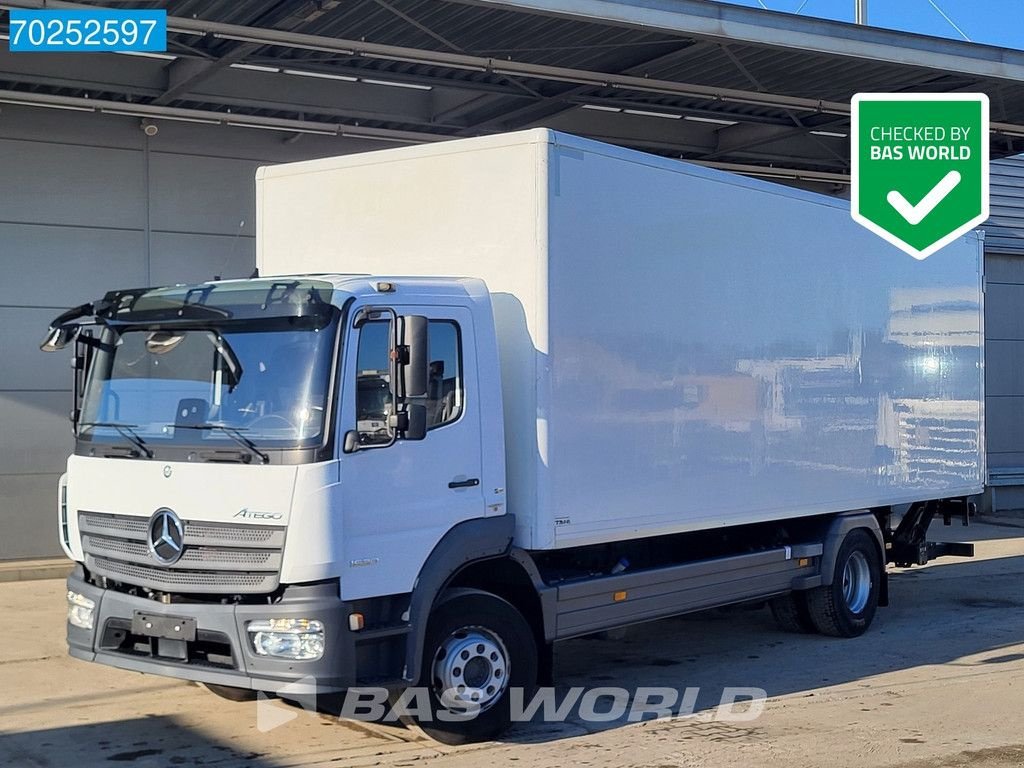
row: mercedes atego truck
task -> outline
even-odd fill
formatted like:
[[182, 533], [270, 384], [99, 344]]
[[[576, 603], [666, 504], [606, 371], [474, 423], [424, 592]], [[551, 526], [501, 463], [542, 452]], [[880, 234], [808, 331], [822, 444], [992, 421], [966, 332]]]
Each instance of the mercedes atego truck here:
[[75, 447], [59, 486], [59, 537], [75, 568], [68, 581], [68, 644], [77, 659], [201, 682], [229, 698], [264, 691], [426, 688], [430, 699], [424, 730], [447, 743], [496, 737], [508, 726], [513, 689], [525, 698], [551, 674], [551, 647], [559, 640], [725, 604], [766, 601], [784, 628], [849, 638], [863, 633], [887, 598], [886, 565], [922, 564], [939, 555], [970, 555], [970, 545], [931, 543], [925, 536], [932, 518], [966, 518], [983, 484], [983, 303], [981, 235], [964, 236], [925, 260], [917, 261], [852, 222], [845, 201], [540, 129], [261, 168], [257, 173], [257, 272], [249, 279], [113, 291], [56, 318], [42, 347], [73, 349]]

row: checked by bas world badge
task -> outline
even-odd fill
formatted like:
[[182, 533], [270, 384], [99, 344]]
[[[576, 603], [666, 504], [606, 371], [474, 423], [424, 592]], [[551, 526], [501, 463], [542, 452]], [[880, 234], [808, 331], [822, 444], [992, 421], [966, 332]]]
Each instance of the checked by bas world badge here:
[[985, 94], [895, 94], [863, 93], [853, 97], [851, 147], [852, 171], [851, 210], [853, 219], [917, 259], [923, 259], [985, 221], [989, 214], [988, 148], [989, 144], [989, 101]]

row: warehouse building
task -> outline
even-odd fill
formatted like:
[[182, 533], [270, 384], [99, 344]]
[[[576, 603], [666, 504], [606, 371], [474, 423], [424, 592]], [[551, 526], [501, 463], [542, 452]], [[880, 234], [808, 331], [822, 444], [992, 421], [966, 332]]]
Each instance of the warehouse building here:
[[986, 502], [991, 508], [1006, 510], [1024, 509], [1024, 311], [1024, 168], [1024, 156], [994, 161], [991, 167], [991, 218], [985, 225], [986, 314], [986, 442], [988, 454], [989, 486]]
[[[61, 55], [0, 53], [0, 314], [4, 328], [0, 374], [0, 559], [56, 555], [56, 482], [72, 444], [68, 422], [71, 380], [67, 355], [41, 355], [36, 347], [49, 319], [64, 309], [111, 289], [248, 275], [254, 264], [254, 173], [257, 166], [541, 125], [836, 195], [847, 195], [849, 176], [849, 99], [856, 91], [986, 91], [992, 99], [993, 207], [986, 248], [988, 367], [987, 400], [989, 462], [997, 507], [1024, 506], [1024, 320], [1018, 309], [1024, 302], [1024, 161], [1011, 158], [1024, 152], [1024, 52], [692, 0], [193, 0], [163, 0], [170, 16], [166, 55]], [[11, 0], [0, 7], [40, 7], [40, 0]]]

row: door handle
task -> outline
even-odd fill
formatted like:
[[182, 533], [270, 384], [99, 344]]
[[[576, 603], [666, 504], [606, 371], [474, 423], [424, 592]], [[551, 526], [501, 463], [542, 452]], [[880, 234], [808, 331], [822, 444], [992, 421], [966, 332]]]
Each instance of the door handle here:
[[476, 478], [461, 480], [454, 480], [448, 483], [448, 487], [451, 489], [465, 488], [478, 486], [480, 484], [480, 480]]

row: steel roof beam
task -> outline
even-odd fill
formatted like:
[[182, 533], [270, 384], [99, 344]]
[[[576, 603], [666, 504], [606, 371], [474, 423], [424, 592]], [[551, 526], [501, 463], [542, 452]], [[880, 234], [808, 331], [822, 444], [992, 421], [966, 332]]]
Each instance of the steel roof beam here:
[[447, 0], [468, 5], [545, 13], [556, 16], [714, 39], [806, 51], [1018, 81], [1024, 81], [1024, 52], [999, 47], [810, 17], [700, 0]]
[[[395, 88], [373, 84], [331, 81], [294, 75], [226, 69], [211, 77], [188, 98], [192, 101], [229, 106], [330, 116], [343, 119], [376, 120], [455, 129], [463, 127], [461, 123], [437, 121], [433, 116], [433, 94], [428, 91]], [[104, 93], [123, 95], [127, 101], [139, 100], [149, 103], [164, 92], [162, 77], [163, 61], [139, 59], [129, 68], [118, 67], [111, 59], [124, 59], [114, 54], [106, 56], [98, 54], [77, 62], [72, 75], [66, 68], [67, 58], [58, 55], [30, 57], [0, 52], [0, 80], [11, 82], [91, 92], [92, 96]]]
[[[516, 61], [512, 60], [324, 37], [316, 35], [169, 16], [168, 31], [196, 35], [212, 35], [216, 38], [263, 45], [279, 46], [341, 54], [355, 57], [436, 66], [508, 76], [663, 94], [814, 112], [848, 113], [849, 105], [844, 103], [671, 81]], [[33, 8], [76, 8], [91, 7], [57, 0], [2, 0], [0, 7]]]
[[[240, 62], [260, 48], [257, 44], [246, 43], [235, 46], [225, 54], [205, 61], [184, 59], [175, 60], [168, 69], [168, 86], [166, 91], [153, 102], [158, 105], [170, 103], [185, 96], [199, 85], [232, 63]], [[305, 5], [276, 23], [277, 28], [282, 27], [287, 30], [294, 30], [309, 22], [317, 19], [337, 6], [340, 0], [325, 0], [325, 2], [311, 6]]]
[[[779, 144], [765, 150], [738, 151], [721, 158], [714, 157], [718, 132], [716, 126], [687, 120], [634, 114], [599, 112], [587, 114], [580, 112], [568, 113], [548, 123], [548, 128], [595, 137], [602, 136], [612, 143], [640, 147], [639, 141], [646, 148], [687, 158], [699, 157], [714, 160], [722, 159], [737, 162], [782, 162], [788, 164], [819, 166], [846, 172], [847, 162], [838, 159], [815, 144], [807, 144], [806, 137], [798, 136], [800, 148], [798, 152], [791, 152], [795, 136], [788, 136], [789, 145]], [[777, 130], [778, 126], [765, 126]]]
[[0, 90], [0, 103], [74, 110], [146, 118], [160, 118], [240, 127], [261, 128], [286, 132], [309, 133], [355, 138], [367, 138], [406, 143], [422, 143], [446, 140], [448, 136], [435, 133], [376, 128], [318, 121], [278, 118], [156, 105], [8, 90]]
[[[490, 73], [501, 75], [691, 98], [807, 112], [846, 115], [850, 110], [849, 103], [687, 83], [502, 59], [333, 38], [315, 35], [178, 17], [168, 17], [168, 31], [197, 35], [212, 35], [217, 38], [257, 44], [312, 50], [370, 59], [377, 59]], [[58, 0], [1, 0], [0, 7], [37, 8], [85, 8], [92, 7]], [[560, 8], [602, 7], [608, 10], [626, 7], [622, 0], [557, 0]], [[500, 4], [540, 8], [554, 6], [553, 0], [500, 0]], [[1002, 123], [992, 123], [993, 130], [1023, 133], [1024, 126]], [[1024, 54], [1020, 54], [1021, 63], [1019, 80], [1024, 80]], [[681, 5], [694, 6], [693, 0], [671, 0]], [[718, 4], [700, 3], [695, 7], [711, 7], [723, 10]], [[490, 5], [499, 4], [497, 0], [473, 0]], [[639, 7], [635, 1], [629, 7], [636, 11]]]
[[408, 14], [397, 8], [386, 0], [373, 0], [378, 5], [422, 32], [451, 50], [460, 53], [465, 53], [464, 49], [431, 29]]
[[[746, 151], [765, 144], [771, 144], [801, 136], [812, 140], [820, 146], [826, 146], [825, 137], [813, 136], [813, 131], [834, 129], [844, 127], [849, 131], [849, 121], [844, 119], [835, 119], [811, 125], [781, 129], [777, 126], [758, 126], [750, 124], [725, 127], [717, 133], [718, 141], [715, 151], [708, 154], [705, 159], [712, 160]], [[828, 153], [840, 160], [843, 167], [848, 167], [847, 156], [830, 148]], [[848, 136], [842, 140], [838, 137], [829, 137], [848, 142]]]
[[[488, 128], [500, 125], [508, 125], [510, 121], [517, 126], [530, 125], [540, 120], [549, 119], [577, 106], [573, 101], [594, 90], [593, 86], [577, 85], [568, 88], [540, 102], [515, 107], [475, 123], [474, 128]], [[633, 64], [621, 70], [622, 75], [646, 75], [646, 70], [674, 61], [685, 52], [693, 52], [695, 44], [689, 43], [684, 46], [641, 62]]]
[[[844, 167], [848, 164], [847, 155], [841, 154], [809, 132], [803, 120], [791, 110], [785, 110], [786, 114], [799, 131], [804, 132], [807, 138], [820, 146], [843, 163]], [[722, 42], [718, 46], [742, 75], [761, 93], [765, 89], [759, 78], [755, 76], [726, 43]], [[722, 152], [716, 152], [712, 157], [719, 156]], [[771, 141], [771, 138], [764, 141]]]
[[[115, 101], [6, 90], [0, 90], [0, 105], [7, 104], [52, 108], [143, 118], [177, 120], [227, 126], [269, 129], [289, 133], [311, 133], [319, 135], [381, 140], [403, 144], [435, 142], [451, 139], [446, 135], [422, 132], [374, 128], [316, 121], [275, 118], [158, 105], [136, 104]], [[650, 149], [664, 153], [700, 154], [707, 150], [707, 145], [675, 140], [666, 141], [640, 130], [628, 136], [593, 136], [600, 139], [625, 146]], [[779, 155], [767, 155], [753, 159], [776, 163], [793, 160]], [[783, 173], [785, 169], [755, 166], [762, 172]], [[818, 172], [793, 169], [792, 174], [814, 173]]]

